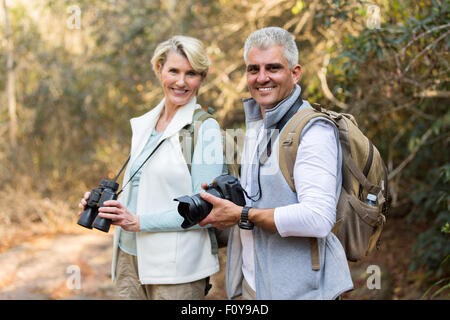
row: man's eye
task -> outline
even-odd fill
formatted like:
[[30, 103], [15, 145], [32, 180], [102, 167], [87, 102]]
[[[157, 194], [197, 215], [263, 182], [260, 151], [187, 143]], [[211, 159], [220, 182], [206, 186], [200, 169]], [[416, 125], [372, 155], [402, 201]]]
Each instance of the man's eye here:
[[249, 67], [247, 70], [248, 73], [254, 74], [258, 72], [258, 68], [253, 67]]
[[281, 69], [281, 67], [279, 66], [269, 66], [267, 69], [272, 72], [275, 72]]

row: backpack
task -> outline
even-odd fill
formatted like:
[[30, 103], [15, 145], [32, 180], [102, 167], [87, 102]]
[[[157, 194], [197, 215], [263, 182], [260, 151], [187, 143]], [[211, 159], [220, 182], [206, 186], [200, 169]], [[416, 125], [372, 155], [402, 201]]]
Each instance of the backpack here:
[[[378, 150], [359, 128], [355, 118], [350, 114], [342, 113], [326, 110], [316, 104], [311, 108], [306, 108], [296, 113], [287, 123], [280, 136], [279, 149], [279, 164], [283, 175], [291, 189], [295, 192], [295, 187], [293, 177], [293, 170], [302, 131], [306, 124], [311, 120], [318, 117], [326, 118], [336, 125], [339, 131], [339, 139], [342, 149], [342, 187], [337, 207], [336, 218], [332, 231], [340, 241], [345, 251], [347, 259], [352, 262], [357, 261], [371, 253], [376, 246], [378, 250], [381, 232], [385, 224], [388, 211], [388, 181], [387, 170]], [[317, 238], [310, 238], [311, 250], [312, 270], [320, 270]], [[376, 196], [376, 206], [365, 203], [368, 193]]]
[[[208, 108], [208, 111], [205, 111], [201, 108], [194, 110], [193, 121], [182, 129], [179, 136], [179, 139], [183, 155], [187, 164], [189, 172], [191, 172], [191, 166], [194, 149], [197, 140], [198, 132], [203, 122], [207, 119], [211, 118], [215, 119], [212, 108]], [[222, 173], [227, 173], [233, 175], [239, 179], [239, 170], [238, 159], [240, 159], [240, 149], [232, 136], [225, 131], [224, 131], [222, 135], [223, 154], [225, 155], [224, 164], [222, 171]], [[212, 243], [212, 249], [213, 253], [217, 253], [217, 249], [221, 247], [225, 247], [227, 244], [230, 228], [222, 230], [212, 227], [207, 230], [209, 231]]]

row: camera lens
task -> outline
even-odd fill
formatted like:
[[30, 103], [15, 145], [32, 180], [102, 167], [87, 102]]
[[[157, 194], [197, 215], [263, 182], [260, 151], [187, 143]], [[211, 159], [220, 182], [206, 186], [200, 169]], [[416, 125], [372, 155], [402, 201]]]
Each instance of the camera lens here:
[[[212, 205], [200, 197], [200, 194], [197, 194], [190, 197], [189, 196], [185, 196], [174, 199], [179, 202], [178, 207], [178, 211], [181, 216], [185, 219], [182, 224], [182, 228], [187, 228], [191, 227], [196, 224], [203, 219], [210, 213], [212, 209]], [[209, 188], [206, 192], [218, 197], [222, 198], [223, 196], [219, 192], [219, 191], [213, 188]]]

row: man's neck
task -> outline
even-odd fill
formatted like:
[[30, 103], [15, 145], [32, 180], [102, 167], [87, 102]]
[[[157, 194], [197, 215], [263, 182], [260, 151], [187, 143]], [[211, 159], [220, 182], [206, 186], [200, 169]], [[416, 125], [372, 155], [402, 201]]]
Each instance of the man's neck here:
[[276, 103], [271, 107], [265, 107], [261, 105], [259, 105], [259, 106], [261, 113], [263, 120], [265, 116], [265, 110], [270, 110], [276, 107], [283, 101], [287, 98], [294, 92], [295, 88], [295, 86], [294, 86], [290, 93], [282, 99]]

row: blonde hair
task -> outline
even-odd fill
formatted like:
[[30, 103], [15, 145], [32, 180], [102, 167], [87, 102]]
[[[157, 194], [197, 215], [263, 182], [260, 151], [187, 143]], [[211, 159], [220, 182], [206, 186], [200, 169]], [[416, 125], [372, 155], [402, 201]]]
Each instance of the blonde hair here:
[[207, 73], [210, 65], [210, 61], [206, 53], [206, 49], [201, 41], [192, 37], [177, 35], [159, 44], [155, 50], [151, 61], [154, 72], [158, 75], [158, 70], [163, 67], [169, 53], [171, 52], [175, 52], [180, 54], [187, 58], [193, 69], [197, 72], [205, 76]]

